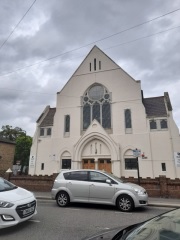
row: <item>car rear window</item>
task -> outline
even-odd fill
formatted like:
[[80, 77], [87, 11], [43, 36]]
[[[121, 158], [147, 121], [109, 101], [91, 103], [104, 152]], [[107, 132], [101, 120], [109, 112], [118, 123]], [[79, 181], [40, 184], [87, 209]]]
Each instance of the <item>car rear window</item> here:
[[63, 174], [65, 179], [67, 180], [71, 180], [84, 181], [88, 181], [88, 172], [86, 171], [77, 171], [73, 172], [67, 172]]

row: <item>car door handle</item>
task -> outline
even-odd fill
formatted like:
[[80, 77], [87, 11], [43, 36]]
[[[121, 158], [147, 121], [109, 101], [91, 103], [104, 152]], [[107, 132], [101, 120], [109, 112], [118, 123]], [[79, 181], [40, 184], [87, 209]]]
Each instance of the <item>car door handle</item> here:
[[92, 186], [96, 186], [93, 184], [91, 184], [90, 187]]

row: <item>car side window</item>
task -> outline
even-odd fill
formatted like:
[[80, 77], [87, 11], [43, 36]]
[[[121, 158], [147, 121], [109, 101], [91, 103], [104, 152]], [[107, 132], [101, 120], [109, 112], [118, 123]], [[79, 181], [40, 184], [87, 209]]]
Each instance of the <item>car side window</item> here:
[[64, 173], [64, 177], [66, 180], [70, 180], [83, 181], [88, 181], [88, 172], [86, 171], [77, 171], [73, 172], [70, 172]]
[[63, 175], [66, 180], [70, 180], [70, 177], [71, 173], [69, 172], [65, 173]]
[[96, 172], [90, 172], [90, 181], [96, 182], [100, 182], [105, 183], [107, 179], [109, 179], [106, 175]]

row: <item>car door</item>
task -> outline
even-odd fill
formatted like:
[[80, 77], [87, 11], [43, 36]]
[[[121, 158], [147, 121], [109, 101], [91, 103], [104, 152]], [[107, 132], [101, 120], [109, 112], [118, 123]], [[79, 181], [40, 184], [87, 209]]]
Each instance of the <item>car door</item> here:
[[88, 202], [89, 192], [88, 171], [75, 171], [74, 172], [70, 172], [68, 178], [67, 176], [67, 181], [66, 186], [69, 191], [71, 195], [71, 201], [86, 202]]
[[106, 180], [110, 178], [102, 173], [101, 173], [94, 171], [90, 171], [89, 174], [89, 181], [90, 185], [89, 189], [89, 202], [106, 203], [113, 203], [113, 197], [115, 193], [115, 189], [114, 184], [112, 184], [106, 183]]

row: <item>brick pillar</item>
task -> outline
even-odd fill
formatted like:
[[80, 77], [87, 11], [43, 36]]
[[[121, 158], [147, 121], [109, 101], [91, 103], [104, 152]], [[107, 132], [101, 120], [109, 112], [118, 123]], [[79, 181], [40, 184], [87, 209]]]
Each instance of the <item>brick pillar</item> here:
[[167, 180], [166, 176], [162, 175], [159, 176], [160, 191], [161, 197], [168, 198], [167, 182]]

